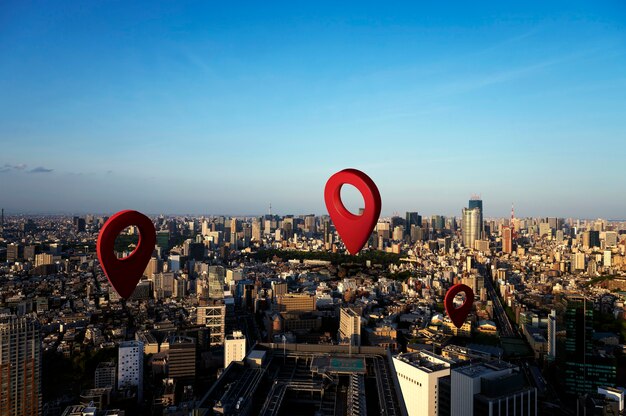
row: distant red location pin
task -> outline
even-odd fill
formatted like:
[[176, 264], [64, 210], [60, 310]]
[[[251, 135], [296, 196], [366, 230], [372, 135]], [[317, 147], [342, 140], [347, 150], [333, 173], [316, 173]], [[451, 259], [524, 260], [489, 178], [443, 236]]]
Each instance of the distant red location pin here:
[[[473, 291], [469, 286], [462, 284], [456, 284], [449, 289], [445, 295], [444, 304], [446, 310], [452, 321], [457, 328], [460, 328], [464, 323], [472, 307], [474, 299], [474, 295]], [[460, 307], [456, 308], [454, 305], [454, 298], [459, 292], [464, 292], [466, 297], [464, 302]]]
[[[142, 213], [131, 210], [123, 210], [110, 217], [100, 231], [97, 242], [97, 253], [100, 264], [110, 283], [118, 294], [125, 299], [129, 298], [133, 293], [152, 255], [156, 241], [156, 233], [153, 222]], [[130, 255], [119, 260], [114, 253], [114, 245], [117, 237], [127, 226], [137, 226], [140, 234], [137, 246]]]
[[[381, 209], [381, 198], [378, 189], [372, 179], [364, 173], [355, 169], [346, 169], [332, 175], [327, 182], [324, 191], [325, 204], [333, 222], [348, 251], [354, 255], [362, 249], [372, 232], [378, 220]], [[346, 209], [341, 200], [340, 190], [344, 184], [350, 184], [357, 188], [363, 196], [365, 207], [362, 215], [354, 215]]]

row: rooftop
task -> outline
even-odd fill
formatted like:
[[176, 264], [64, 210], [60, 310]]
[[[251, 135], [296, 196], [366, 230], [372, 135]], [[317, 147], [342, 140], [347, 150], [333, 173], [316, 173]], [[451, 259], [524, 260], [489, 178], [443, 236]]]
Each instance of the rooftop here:
[[400, 354], [394, 358], [407, 363], [425, 372], [434, 372], [449, 368], [454, 362], [454, 361], [429, 351], [423, 350], [422, 351]]
[[457, 368], [452, 371], [457, 372], [469, 377], [476, 378], [484, 376], [491, 373], [509, 369], [512, 370], [518, 367], [507, 362], [501, 361], [492, 361], [487, 363], [482, 363], [478, 365], [471, 365]]

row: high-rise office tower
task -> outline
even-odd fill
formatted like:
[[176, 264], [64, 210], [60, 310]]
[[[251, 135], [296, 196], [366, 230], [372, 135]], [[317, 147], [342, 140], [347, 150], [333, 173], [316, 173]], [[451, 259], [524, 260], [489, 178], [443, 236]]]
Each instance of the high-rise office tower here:
[[588, 394], [596, 392], [598, 387], [615, 386], [617, 372], [615, 357], [598, 354], [593, 345], [593, 305], [587, 305], [586, 299], [582, 296], [570, 295], [567, 299], [567, 307], [565, 317], [566, 336], [565, 347], [565, 391], [571, 394]]
[[286, 282], [273, 281], [271, 282], [272, 294], [272, 295], [275, 300], [278, 296], [282, 296], [288, 293], [288, 286]]
[[583, 248], [587, 249], [595, 247], [601, 247], [599, 235], [599, 231], [591, 230], [589, 231], [585, 231], [583, 234]]
[[402, 397], [404, 401], [408, 416], [438, 416], [441, 412], [441, 395], [439, 391], [439, 382], [442, 378], [450, 375], [450, 371], [453, 361], [428, 351], [421, 351], [417, 352], [400, 354], [392, 359]]
[[556, 356], [556, 310], [553, 309], [548, 316], [548, 329], [547, 333], [548, 337], [548, 350], [547, 354], [549, 360], [554, 360]]
[[224, 342], [224, 368], [227, 368], [230, 363], [234, 361], [243, 361], [245, 357], [246, 351], [246, 339], [241, 331], [234, 331], [232, 334], [227, 336]]
[[94, 378], [94, 386], [96, 389], [101, 388], [108, 388], [115, 389], [116, 385], [116, 367], [114, 361], [104, 362], [99, 363], [95, 371]]
[[201, 234], [204, 236], [208, 235], [211, 230], [210, 227], [210, 223], [205, 219], [203, 219], [201, 225]]
[[328, 244], [332, 242], [330, 221], [329, 218], [324, 218], [323, 221], [322, 226], [322, 230], [324, 237], [324, 244]]
[[33, 245], [28, 245], [24, 247], [24, 259], [28, 261], [32, 261], [35, 260], [35, 257], [37, 253], [37, 246]]
[[545, 236], [549, 239], [553, 238], [552, 237], [553, 230], [549, 223], [545, 222], [541, 222], [539, 225], [539, 236], [541, 237]]
[[406, 212], [405, 224], [407, 229], [411, 229], [411, 225], [422, 226], [422, 217], [417, 213], [419, 212]]
[[475, 241], [481, 239], [481, 228], [480, 223], [482, 214], [480, 208], [463, 208], [462, 215], [462, 229], [463, 245], [468, 248], [474, 248]]
[[168, 357], [168, 377], [176, 379], [187, 378], [191, 379], [191, 378], [195, 377], [196, 361], [196, 342], [194, 338], [181, 336], [173, 336], [168, 340], [169, 348], [167, 353]]
[[169, 259], [169, 271], [172, 272], [179, 272], [181, 268], [181, 256], [178, 254], [170, 254]]
[[159, 273], [154, 275], [154, 299], [160, 299], [171, 298], [173, 294], [174, 288], [174, 273], [166, 272], [164, 273]]
[[484, 220], [483, 215], [484, 211], [483, 206], [483, 202], [480, 196], [476, 195], [473, 195], [469, 201], [468, 206], [469, 210], [470, 209], [478, 208], [480, 211], [479, 228], [481, 231], [481, 236], [478, 238], [482, 238], [482, 233], [484, 229]]
[[259, 218], [254, 218], [252, 224], [252, 234], [251, 238], [253, 241], [260, 242], [262, 238], [262, 235], [261, 222]]
[[133, 388], [137, 388], [137, 400], [140, 401], [143, 399], [143, 343], [140, 341], [124, 341], [119, 344], [118, 357], [118, 379], [117, 385], [119, 390]]
[[490, 415], [509, 416], [536, 416], [538, 411], [537, 406], [537, 393], [536, 388], [527, 385], [523, 374], [519, 371], [518, 367], [504, 361], [490, 361], [490, 362], [456, 368], [451, 371], [451, 416], [485, 416]]
[[294, 220], [293, 216], [289, 215], [289, 216], [284, 217], [282, 223], [281, 222], [281, 227], [284, 232], [285, 239], [288, 239], [293, 238], [295, 228], [294, 225]]
[[4, 316], [0, 318], [0, 415], [13, 416], [37, 416], [42, 414], [41, 395], [41, 346], [39, 326], [37, 322], [26, 317]]
[[210, 266], [208, 272], [209, 297], [212, 299], [223, 299], [224, 297], [225, 268], [222, 266]]
[[304, 219], [304, 231], [311, 234], [315, 234], [317, 232], [316, 225], [316, 219], [314, 215], [306, 215]]
[[348, 344], [354, 346], [361, 346], [361, 317], [357, 312], [350, 308], [340, 308], [340, 324], [338, 336], [340, 344]]
[[46, 265], [54, 264], [53, 256], [50, 254], [44, 253], [40, 253], [42, 254], [37, 254], [35, 257], [35, 267]]
[[393, 228], [392, 239], [396, 241], [400, 241], [403, 240], [404, 234], [404, 227], [402, 226], [397, 226]]
[[236, 218], [232, 218], [231, 220], [230, 231], [230, 243], [232, 248], [237, 249], [238, 247], [238, 233], [237, 229], [238, 223]]
[[79, 217], [75, 216], [74, 218], [73, 216], [73, 223], [76, 232], [84, 232], [86, 227], [86, 222], [84, 218]]
[[13, 243], [11, 243], [7, 245], [7, 261], [10, 262], [15, 262], [20, 259], [23, 258], [24, 248], [22, 245]]
[[605, 234], [605, 247], [615, 247], [617, 244], [618, 240], [618, 236], [617, 232], [613, 231], [607, 231]]
[[578, 253], [572, 253], [571, 258], [572, 256], [572, 269], [575, 270], [584, 270], [585, 268], [586, 262], [586, 258], [585, 253], [581, 252], [576, 252]]
[[151, 257], [146, 268], [143, 274], [149, 278], [152, 278], [155, 273], [159, 273], [162, 271], [161, 264], [160, 260], [156, 257]]
[[431, 228], [438, 231], [444, 229], [445, 225], [445, 217], [440, 215], [432, 215], [431, 218]]
[[512, 253], [512, 231], [511, 227], [503, 227], [502, 230], [502, 252], [507, 253]]

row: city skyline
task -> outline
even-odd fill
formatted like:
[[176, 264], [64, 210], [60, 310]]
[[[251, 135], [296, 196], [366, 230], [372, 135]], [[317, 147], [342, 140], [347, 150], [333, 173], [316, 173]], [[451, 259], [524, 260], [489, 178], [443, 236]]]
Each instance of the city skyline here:
[[[249, 213], [241, 214], [222, 212], [149, 212], [141, 212], [150, 217], [157, 217], [161, 216], [172, 217], [182, 217], [186, 216], [200, 218], [200, 217], [209, 218], [225, 217], [230, 218], [249, 218], [262, 217], [268, 215], [267, 211], [263, 213]], [[65, 217], [77, 215], [87, 215], [104, 216], [116, 214], [114, 211], [59, 211], [55, 212], [35, 211], [10, 211], [5, 209], [5, 218], [14, 217], [43, 217], [47, 216], [58, 217]], [[626, 221], [626, 218], [616, 218], [596, 216], [584, 217], [578, 217], [570, 215], [517, 215], [516, 212], [515, 219], [534, 219], [557, 218], [586, 221], [601, 220], [605, 220], [611, 222], [621, 222]], [[431, 216], [441, 215], [445, 218], [456, 218], [459, 224], [463, 216], [461, 211], [467, 207], [462, 207], [459, 213], [430, 212], [410, 210], [397, 211], [386, 213], [382, 213], [379, 218], [380, 220], [387, 219], [394, 217], [402, 217], [408, 212], [417, 212], [425, 218], [430, 220]], [[328, 212], [315, 212], [303, 210], [295, 212], [276, 212], [273, 210], [271, 215], [278, 217], [294, 216], [295, 217], [303, 217], [309, 215], [313, 215], [317, 217], [329, 216]], [[510, 219], [510, 212], [505, 215], [485, 215], [484, 221], [506, 219]], [[351, 209], [357, 205], [352, 204], [349, 210], [357, 213], [358, 209]], [[126, 209], [134, 209], [132, 206]]]
[[453, 6], [400, 4], [393, 7], [372, 4], [252, 5], [245, 7], [194, 3], [145, 7], [144, 3], [59, 7], [53, 2], [36, 8], [13, 2], [1, 10], [0, 52], [4, 58], [0, 73], [0, 87], [5, 92], [0, 100], [0, 205], [13, 212], [115, 212], [129, 207], [144, 212], [262, 214], [271, 200], [278, 212], [325, 212], [322, 194], [326, 179], [341, 169], [352, 167], [365, 171], [380, 187], [384, 216], [411, 206], [425, 212], [458, 215], [469, 194], [482, 190], [487, 215], [507, 217], [512, 201], [521, 215], [593, 218], [625, 218], [626, 196], [621, 190], [621, 157], [626, 151], [626, 122], [620, 109], [626, 107], [626, 37], [622, 29], [626, 10], [620, 1], [597, 4], [577, 2], [542, 4], [472, 6], [459, 2]]

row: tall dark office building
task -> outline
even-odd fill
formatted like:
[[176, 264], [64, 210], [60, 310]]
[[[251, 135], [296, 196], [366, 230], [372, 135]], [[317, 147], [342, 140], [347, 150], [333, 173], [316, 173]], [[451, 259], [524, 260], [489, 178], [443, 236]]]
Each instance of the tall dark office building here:
[[617, 371], [615, 357], [601, 354], [594, 350], [593, 341], [593, 305], [588, 305], [584, 297], [570, 296], [567, 300], [567, 307], [565, 319], [566, 332], [565, 353], [565, 391], [571, 394], [580, 394], [595, 393], [598, 387], [615, 386]]
[[10, 262], [14, 262], [23, 257], [23, 253], [24, 249], [22, 245], [12, 243], [7, 245], [7, 261]]
[[191, 378], [195, 377], [196, 357], [196, 340], [190, 337], [174, 336], [169, 339], [168, 362], [168, 376], [172, 378]]
[[41, 346], [39, 326], [37, 322], [28, 318], [12, 316], [0, 317], [0, 415], [38, 416], [42, 413], [41, 399]]
[[168, 231], [158, 231], [157, 234], [156, 239], [157, 237], [156, 245], [161, 248], [165, 250], [169, 250], [170, 232]]
[[422, 223], [422, 217], [417, 213], [419, 212], [406, 212], [405, 221], [405, 233], [409, 235], [410, 235], [411, 230], [411, 226], [413, 225], [421, 227]]
[[34, 261], [36, 253], [38, 255], [37, 250], [38, 251], [36, 246], [34, 245], [29, 245], [24, 247], [24, 258], [25, 260]]
[[445, 225], [445, 217], [440, 215], [432, 215], [431, 218], [431, 228], [438, 231], [444, 229]]
[[36, 225], [32, 219], [28, 219], [28, 220], [20, 225], [20, 231], [21, 229], [23, 235], [27, 235], [28, 234], [36, 231], [37, 230], [37, 226]]
[[86, 224], [86, 222], [84, 218], [79, 217], [75, 216], [74, 218], [73, 216], [73, 224], [75, 228], [76, 232], [85, 232]]
[[484, 230], [483, 203], [482, 198], [481, 200], [479, 196], [473, 196], [469, 201], [468, 207], [470, 210], [475, 208], [479, 208], [480, 210], [480, 220], [481, 239]]

